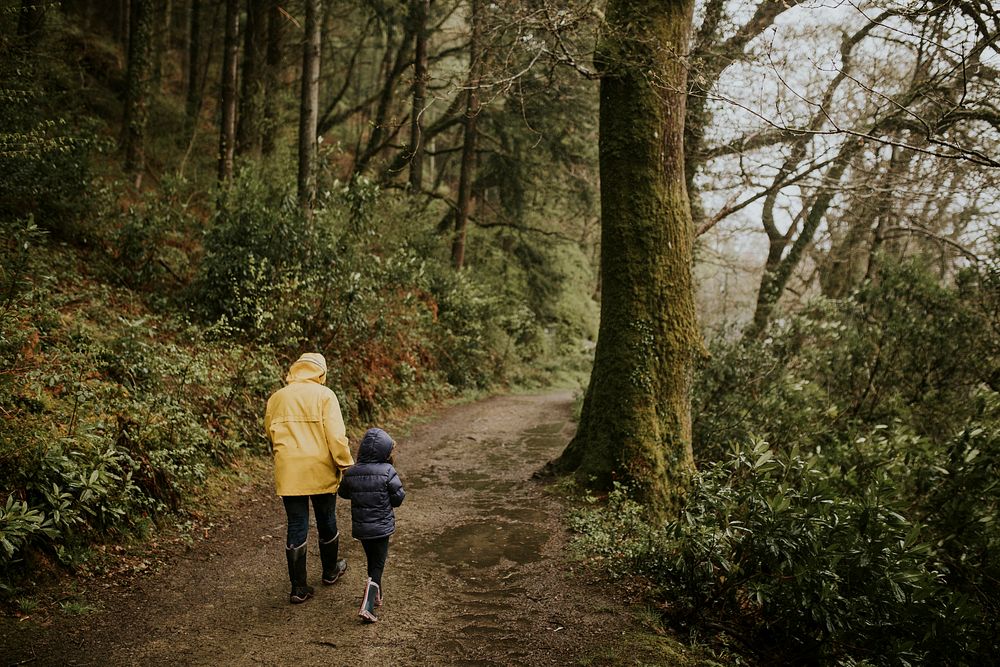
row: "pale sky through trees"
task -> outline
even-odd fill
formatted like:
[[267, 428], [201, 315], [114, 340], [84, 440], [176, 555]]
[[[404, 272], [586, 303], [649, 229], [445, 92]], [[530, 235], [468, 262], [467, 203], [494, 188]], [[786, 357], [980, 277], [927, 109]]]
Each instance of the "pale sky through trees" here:
[[[706, 150], [788, 128], [806, 128], [816, 113], [825, 114], [821, 127], [808, 141], [803, 165], [832, 160], [848, 138], [841, 130], [854, 131], [873, 119], [891, 114], [913, 77], [918, 57], [924, 60], [923, 70], [951, 80], [965, 79], [962, 106], [996, 111], [997, 80], [994, 75], [1000, 66], [998, 47], [982, 49], [976, 71], [994, 70], [991, 76], [973, 77], [972, 66], [965, 75], [961, 69], [979, 37], [975, 24], [954, 12], [941, 21], [939, 36], [918, 35], [914, 25], [924, 17], [882, 16], [887, 10], [913, 11], [912, 3], [807, 2], [786, 10], [747, 48], [747, 57], [724, 70], [710, 97], [711, 120], [706, 130]], [[917, 145], [918, 153], [909, 163], [907, 175], [881, 196], [894, 197], [916, 213], [942, 202], [942, 185], [934, 176], [944, 170], [962, 171], [947, 187], [953, 191], [936, 215], [940, 220], [951, 214], [964, 220], [962, 230], [938, 229], [972, 252], [981, 247], [1000, 210], [1000, 169], [929, 154], [954, 152], [949, 147]], [[742, 319], [754, 295], [749, 285], [757, 283], [768, 245], [761, 224], [761, 198], [723, 219], [699, 239], [701, 303], [730, 298], [725, 317]], [[767, 188], [789, 154], [787, 140], [706, 160], [697, 180], [706, 218]], [[870, 185], [860, 172], [888, 161], [894, 147], [869, 140], [844, 180], [813, 241], [819, 247], [829, 247], [828, 219], [843, 217], [853, 185]], [[822, 168], [780, 188], [773, 210], [775, 226], [785, 233], [822, 180]], [[962, 138], [963, 145], [995, 157], [1000, 137], [995, 127], [982, 123], [981, 131], [968, 131]], [[843, 41], [880, 17], [885, 21], [854, 44], [845, 77], [841, 50]], [[757, 4], [738, 2], [727, 7], [732, 15], [726, 38], [752, 14]], [[820, 104], [826, 89], [839, 74], [842, 78], [826, 104]]]

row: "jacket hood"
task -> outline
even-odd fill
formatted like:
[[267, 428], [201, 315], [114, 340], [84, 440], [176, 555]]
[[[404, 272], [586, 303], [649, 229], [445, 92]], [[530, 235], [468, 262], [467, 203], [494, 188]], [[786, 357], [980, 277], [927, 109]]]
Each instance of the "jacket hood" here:
[[389, 434], [383, 430], [378, 428], [371, 428], [364, 435], [359, 447], [358, 458], [358, 463], [381, 463], [387, 461], [394, 445], [393, 441]]
[[327, 371], [327, 367], [325, 359], [322, 354], [314, 353], [305, 353], [295, 362], [291, 366], [285, 379], [287, 383], [309, 381], [316, 382], [320, 384], [324, 384]]

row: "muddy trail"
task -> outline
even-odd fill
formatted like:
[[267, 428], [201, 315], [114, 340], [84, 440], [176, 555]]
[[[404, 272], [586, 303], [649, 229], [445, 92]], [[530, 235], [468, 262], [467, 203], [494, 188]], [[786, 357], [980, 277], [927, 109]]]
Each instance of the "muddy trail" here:
[[337, 514], [349, 570], [336, 585], [322, 588], [315, 527], [310, 528], [309, 573], [318, 595], [302, 605], [289, 605], [287, 575], [283, 554], [284, 516], [280, 502], [267, 488], [256, 489], [240, 502], [239, 510], [223, 525], [151, 574], [101, 588], [95, 611], [78, 616], [56, 614], [46, 623], [5, 622], [1, 629], [3, 664], [118, 665], [516, 665], [604, 664], [609, 648], [621, 641], [629, 623], [624, 602], [615, 598], [613, 588], [584, 574], [568, 554], [562, 502], [530, 475], [560, 451], [572, 433], [570, 393], [509, 396], [448, 408], [399, 437], [397, 464], [408, 495], [399, 511], [384, 579], [384, 603], [378, 624], [364, 625], [356, 615], [366, 573], [361, 545], [350, 538], [349, 503], [338, 501]]

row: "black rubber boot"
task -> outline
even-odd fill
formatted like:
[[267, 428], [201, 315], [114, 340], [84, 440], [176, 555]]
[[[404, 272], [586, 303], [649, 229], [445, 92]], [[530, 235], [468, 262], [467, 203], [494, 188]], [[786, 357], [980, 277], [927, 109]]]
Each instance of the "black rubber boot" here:
[[324, 585], [331, 585], [335, 583], [347, 569], [347, 564], [346, 559], [338, 559], [339, 547], [339, 533], [333, 539], [325, 543], [321, 541], [319, 545], [320, 552], [323, 568], [322, 580]]
[[375, 613], [375, 609], [380, 596], [380, 586], [368, 578], [366, 584], [365, 592], [359, 613], [363, 620], [370, 623], [377, 622], [378, 618]]
[[286, 555], [291, 586], [290, 603], [297, 604], [304, 602], [313, 596], [314, 589], [306, 584], [307, 580], [306, 558], [307, 554], [306, 542], [296, 548], [286, 548]]

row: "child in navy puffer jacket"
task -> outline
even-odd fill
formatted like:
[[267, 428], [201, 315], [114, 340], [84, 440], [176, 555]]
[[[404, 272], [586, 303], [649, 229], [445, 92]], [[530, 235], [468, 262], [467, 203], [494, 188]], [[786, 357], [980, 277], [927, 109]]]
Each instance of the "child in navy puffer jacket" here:
[[359, 615], [367, 622], [374, 622], [378, 620], [374, 610], [382, 604], [381, 579], [388, 553], [389, 537], [395, 530], [394, 507], [398, 507], [403, 501], [405, 494], [401, 481], [392, 463], [395, 443], [383, 429], [373, 428], [366, 432], [360, 444], [356, 464], [345, 471], [337, 494], [351, 501], [352, 527], [353, 537], [361, 541], [366, 554], [368, 577]]

